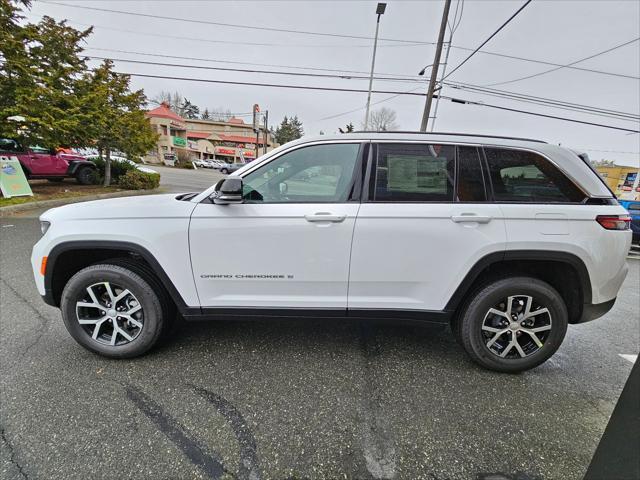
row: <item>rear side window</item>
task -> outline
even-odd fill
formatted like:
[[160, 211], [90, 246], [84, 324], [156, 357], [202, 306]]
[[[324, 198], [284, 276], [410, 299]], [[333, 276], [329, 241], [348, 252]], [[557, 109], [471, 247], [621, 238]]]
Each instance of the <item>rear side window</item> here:
[[458, 146], [457, 161], [458, 168], [456, 178], [457, 178], [456, 199], [459, 202], [482, 202], [486, 201], [486, 197], [485, 186], [481, 164], [480, 150], [476, 147], [464, 146]]
[[453, 202], [454, 168], [455, 147], [449, 145], [429, 144], [379, 144], [377, 157], [372, 175], [373, 176], [371, 197], [374, 202]]
[[495, 201], [526, 203], [580, 203], [585, 199], [585, 195], [558, 169], [551, 163], [540, 155], [531, 152], [515, 150], [494, 148], [484, 148]]

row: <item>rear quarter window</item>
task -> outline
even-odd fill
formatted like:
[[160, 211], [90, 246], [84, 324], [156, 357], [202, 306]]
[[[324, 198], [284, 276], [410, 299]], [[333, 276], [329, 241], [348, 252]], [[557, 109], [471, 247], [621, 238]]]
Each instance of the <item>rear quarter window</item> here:
[[548, 160], [540, 155], [532, 152], [511, 149], [491, 148], [484, 148], [495, 201], [500, 202], [531, 203], [580, 203], [585, 199], [585, 195], [570, 179]]

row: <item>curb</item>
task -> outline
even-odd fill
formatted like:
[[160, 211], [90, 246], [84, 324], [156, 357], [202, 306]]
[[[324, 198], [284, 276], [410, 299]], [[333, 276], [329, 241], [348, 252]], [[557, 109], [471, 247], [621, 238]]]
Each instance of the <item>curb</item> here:
[[18, 213], [43, 208], [52, 208], [68, 204], [77, 203], [94, 200], [114, 198], [145, 195], [162, 193], [162, 189], [155, 189], [153, 190], [131, 190], [78, 197], [75, 197], [29, 202], [22, 204], [0, 207], [0, 217], [6, 217]]

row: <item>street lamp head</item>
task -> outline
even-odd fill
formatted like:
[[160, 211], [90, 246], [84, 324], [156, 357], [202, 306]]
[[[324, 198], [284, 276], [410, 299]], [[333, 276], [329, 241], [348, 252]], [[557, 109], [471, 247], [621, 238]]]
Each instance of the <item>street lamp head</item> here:
[[387, 4], [385, 3], [378, 3], [377, 6], [376, 13], [377, 15], [381, 15], [384, 14], [386, 7]]

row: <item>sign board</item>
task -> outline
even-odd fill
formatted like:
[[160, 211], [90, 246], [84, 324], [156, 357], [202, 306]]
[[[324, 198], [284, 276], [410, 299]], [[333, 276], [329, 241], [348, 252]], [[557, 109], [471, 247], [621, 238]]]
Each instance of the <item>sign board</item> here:
[[222, 155], [235, 156], [237, 151], [233, 148], [215, 147], [214, 151], [215, 151], [216, 154]]
[[0, 156], [0, 189], [3, 195], [7, 198], [15, 196], [34, 196], [17, 157], [13, 156], [9, 157], [5, 156]]
[[182, 147], [186, 147], [187, 143], [187, 140], [184, 138], [176, 136], [174, 136], [173, 135], [172, 140], [173, 145]]

